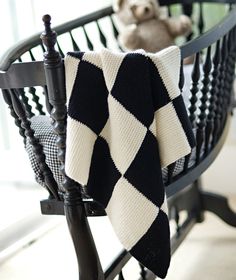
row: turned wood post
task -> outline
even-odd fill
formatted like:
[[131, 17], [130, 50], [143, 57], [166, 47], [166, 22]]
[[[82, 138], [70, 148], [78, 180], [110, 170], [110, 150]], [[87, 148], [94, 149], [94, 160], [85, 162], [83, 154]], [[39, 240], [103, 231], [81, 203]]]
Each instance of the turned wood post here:
[[46, 14], [43, 18], [45, 29], [41, 36], [42, 41], [46, 47], [46, 51], [44, 54], [44, 63], [45, 71], [49, 102], [52, 106], [51, 116], [54, 121], [54, 132], [58, 135], [57, 144], [59, 149], [58, 156], [61, 163], [60, 171], [64, 177], [63, 187], [64, 189], [64, 201], [65, 213], [68, 225], [75, 249], [78, 262], [80, 280], [100, 280], [104, 279], [103, 273], [94, 242], [88, 223], [81, 195], [80, 186], [75, 182], [66, 176], [64, 166], [65, 162], [66, 142], [66, 117], [67, 113], [66, 106], [65, 76], [64, 71], [64, 63], [59, 53], [55, 50], [56, 38], [57, 37], [56, 32], [51, 30], [51, 17]]

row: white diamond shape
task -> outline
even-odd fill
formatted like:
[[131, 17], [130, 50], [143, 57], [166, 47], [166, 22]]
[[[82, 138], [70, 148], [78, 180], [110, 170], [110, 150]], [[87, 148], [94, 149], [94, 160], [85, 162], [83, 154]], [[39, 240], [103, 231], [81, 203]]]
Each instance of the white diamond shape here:
[[123, 176], [116, 184], [106, 210], [106, 211], [111, 222], [117, 235], [121, 242], [127, 250], [130, 250], [148, 230], [156, 218], [159, 212], [159, 208], [155, 205], [149, 200], [126, 180]]
[[138, 151], [145, 137], [147, 130], [147, 128], [139, 121], [117, 101], [113, 96], [109, 95], [108, 99], [108, 103], [110, 116], [103, 130], [100, 135], [106, 140], [109, 146], [111, 155], [114, 162], [119, 171], [124, 174], [130, 165]]
[[74, 84], [78, 69], [78, 67], [80, 60], [71, 56], [67, 56], [64, 63], [65, 65], [65, 72], [66, 90], [67, 100], [68, 102], [71, 95]]
[[88, 180], [89, 172], [94, 145], [97, 138], [97, 135], [88, 127], [80, 122], [68, 117], [67, 122], [67, 135], [66, 144], [67, 146], [65, 162], [65, 170], [67, 175], [71, 178], [83, 185], [86, 185]]
[[93, 52], [88, 52], [84, 53], [82, 60], [88, 62], [101, 69], [102, 69], [102, 64], [101, 59], [99, 53]]
[[179, 48], [175, 46], [171, 46], [171, 47], [166, 48], [155, 54], [153, 54], [149, 53], [149, 56], [157, 68], [159, 73], [166, 88], [171, 99], [173, 99], [179, 95], [180, 93], [179, 86], [178, 86], [180, 74], [180, 52]]
[[165, 167], [174, 162], [180, 158], [190, 153], [191, 149], [188, 142], [186, 135], [180, 122], [177, 115], [172, 103], [169, 103], [155, 112], [156, 126], [156, 134], [159, 146], [159, 151], [161, 163], [161, 167]]
[[101, 52], [102, 70], [103, 68], [104, 77], [108, 91], [111, 91], [112, 88], [116, 79], [117, 74], [121, 64], [125, 56], [125, 53], [117, 52], [117, 53], [109, 51], [110, 50], [104, 49], [100, 51]]

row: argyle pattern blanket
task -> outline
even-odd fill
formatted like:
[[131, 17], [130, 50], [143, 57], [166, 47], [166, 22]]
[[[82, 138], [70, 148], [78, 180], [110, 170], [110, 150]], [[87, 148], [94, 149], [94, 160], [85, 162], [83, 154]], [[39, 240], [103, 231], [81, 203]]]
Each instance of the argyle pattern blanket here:
[[180, 63], [180, 52], [178, 48], [173, 46], [155, 54], [146, 53], [142, 50], [128, 53], [115, 53], [105, 49], [98, 52], [69, 52], [65, 60], [66, 86], [68, 103], [67, 144], [65, 165], [66, 173], [69, 177], [86, 187], [88, 194], [95, 200], [102, 204], [121, 243], [135, 258], [161, 278], [165, 278], [170, 262], [170, 238], [167, 206], [161, 169], [189, 153], [194, 145], [194, 139], [183, 101], [178, 87]]

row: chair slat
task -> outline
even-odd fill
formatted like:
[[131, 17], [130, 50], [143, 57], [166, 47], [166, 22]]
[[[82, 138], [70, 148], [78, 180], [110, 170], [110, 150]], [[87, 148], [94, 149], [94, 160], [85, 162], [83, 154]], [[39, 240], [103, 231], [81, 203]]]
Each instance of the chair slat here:
[[34, 116], [34, 113], [32, 111], [32, 107], [29, 103], [29, 99], [26, 94], [24, 88], [19, 88], [21, 89], [16, 89], [16, 91], [17, 91], [19, 95], [22, 100], [25, 107], [27, 116], [30, 118]]
[[200, 101], [201, 103], [199, 109], [200, 109], [199, 120], [198, 124], [197, 125], [197, 133], [196, 137], [197, 141], [196, 154], [196, 162], [198, 163], [200, 159], [201, 151], [202, 147], [205, 137], [205, 133], [207, 114], [206, 112], [208, 108], [207, 102], [208, 100], [208, 95], [210, 83], [210, 77], [209, 77], [211, 70], [212, 66], [211, 57], [211, 46], [209, 46], [207, 50], [207, 53], [204, 65], [203, 66], [203, 73], [202, 86], [201, 90], [202, 94]]
[[29, 90], [29, 92], [32, 96], [32, 100], [35, 104], [35, 106], [40, 115], [45, 115], [45, 112], [43, 111], [43, 107], [41, 103], [40, 105], [39, 98], [36, 93], [36, 89], [34, 87], [30, 87]]
[[36, 60], [33, 54], [32, 50], [29, 50], [29, 54], [32, 61], [36, 61]]
[[76, 51], [80, 51], [80, 49], [73, 36], [71, 31], [69, 31], [69, 33], [73, 47], [73, 50]]
[[82, 26], [83, 31], [86, 39], [87, 45], [90, 51], [91, 49], [91, 51], [94, 50], [94, 47], [90, 39], [84, 26]]
[[21, 125], [21, 121], [15, 111], [13, 107], [13, 106], [9, 90], [2, 90], [4, 100], [8, 106], [9, 107], [11, 116], [14, 118], [15, 125], [18, 127], [19, 131], [19, 133], [23, 138], [24, 145], [26, 144], [26, 140], [25, 131], [23, 127]]
[[58, 40], [56, 44], [58, 49], [58, 50], [62, 58], [66, 57], [65, 56], [64, 53], [61, 48], [59, 43]]
[[199, 34], [202, 34], [204, 29], [204, 22], [203, 7], [203, 3], [199, 3], [199, 13], [198, 26]]
[[57, 187], [57, 183], [56, 183], [54, 178], [52, 172], [46, 163], [46, 159], [45, 154], [44, 154], [42, 145], [40, 144], [38, 139], [36, 138], [34, 134], [34, 130], [31, 128], [31, 124], [27, 117], [27, 115], [25, 111], [25, 107], [22, 103], [18, 96], [17, 91], [12, 89], [13, 90], [10, 90], [11, 95], [12, 103], [14, 110], [20, 119], [21, 120], [21, 124], [25, 131], [25, 134], [29, 140], [29, 142], [32, 146], [32, 148], [38, 162], [41, 173], [42, 172], [44, 179], [44, 181], [49, 192], [54, 198], [59, 199]]
[[220, 40], [218, 40], [216, 45], [216, 49], [214, 59], [213, 57], [213, 62], [215, 66], [215, 78], [213, 75], [213, 79], [215, 79], [214, 89], [212, 84], [212, 89], [211, 94], [214, 94], [215, 96], [214, 105], [215, 103], [214, 110], [214, 123], [212, 139], [212, 145], [214, 145], [216, 143], [218, 131], [219, 131], [220, 119], [219, 120], [220, 114], [221, 107], [220, 109], [221, 104], [219, 104], [220, 88], [220, 82], [221, 84], [220, 77], [220, 71], [221, 57], [220, 44]]
[[223, 128], [225, 119], [227, 115], [227, 98], [228, 94], [227, 90], [228, 86], [227, 81], [227, 76], [228, 68], [226, 72], [226, 66], [227, 68], [229, 67], [228, 62], [229, 62], [228, 43], [228, 37], [227, 35], [223, 37], [222, 48], [221, 52], [222, 54], [221, 73], [222, 71], [221, 77], [223, 80], [223, 82], [220, 89], [221, 95], [221, 116], [220, 135]]
[[119, 33], [112, 17], [113, 16], [109, 16], [109, 18], [111, 22], [113, 33], [114, 36], [117, 40]]
[[189, 118], [193, 128], [196, 127], [197, 107], [197, 103], [198, 99], [197, 94], [199, 91], [200, 70], [200, 53], [196, 53], [195, 58], [193, 69], [191, 77], [192, 77], [192, 85], [190, 89], [191, 93], [190, 104], [189, 110], [190, 114]]
[[122, 270], [119, 274], [119, 276], [118, 280], [125, 280], [124, 275], [123, 277], [123, 273]]
[[[193, 4], [191, 3], [184, 3], [186, 4], [182, 4], [182, 9], [184, 14], [191, 18], [192, 18], [193, 10]], [[193, 36], [193, 32], [191, 32], [186, 38], [187, 41], [190, 41], [191, 40]]]
[[96, 21], [96, 25], [98, 29], [99, 35], [100, 40], [103, 46], [106, 47], [107, 47], [107, 40], [104, 34], [101, 29], [100, 25], [99, 25], [98, 21]]

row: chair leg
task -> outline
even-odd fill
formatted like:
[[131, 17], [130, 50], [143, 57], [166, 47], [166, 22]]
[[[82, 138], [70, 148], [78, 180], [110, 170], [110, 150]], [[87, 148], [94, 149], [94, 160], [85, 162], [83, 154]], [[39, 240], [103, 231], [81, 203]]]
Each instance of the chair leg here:
[[215, 214], [228, 224], [234, 227], [236, 227], [236, 214], [230, 207], [228, 203], [228, 199], [225, 197], [221, 195], [209, 192], [201, 191], [201, 195], [202, 205], [204, 211], [209, 211]]
[[76, 253], [79, 269], [79, 280], [104, 280], [104, 276], [95, 245], [85, 213], [84, 205], [79, 194], [76, 200], [73, 193], [73, 200], [68, 197], [65, 200], [65, 213], [69, 229], [73, 242]]

